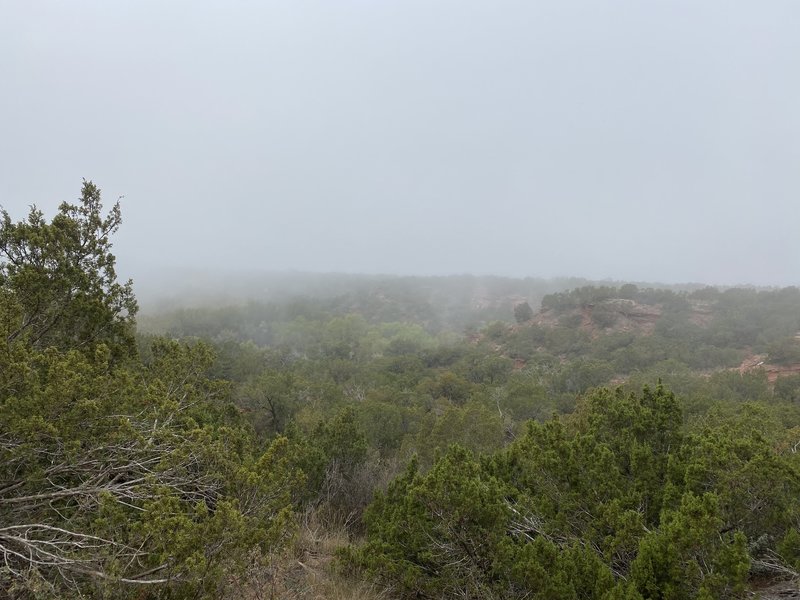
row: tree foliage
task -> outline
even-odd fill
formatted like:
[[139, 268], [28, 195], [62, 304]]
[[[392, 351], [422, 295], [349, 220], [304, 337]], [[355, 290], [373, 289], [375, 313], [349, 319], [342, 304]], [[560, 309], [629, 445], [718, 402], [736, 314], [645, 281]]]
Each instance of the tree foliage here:
[[75, 349], [91, 353], [98, 344], [103, 343], [116, 355], [129, 353], [133, 344], [133, 324], [137, 309], [131, 282], [121, 284], [116, 281], [115, 258], [110, 251], [110, 238], [122, 222], [119, 202], [104, 216], [99, 189], [92, 182], [84, 181], [79, 204], [62, 203], [56, 216], [48, 224], [42, 212], [32, 207], [26, 220], [14, 224], [6, 210], [0, 213], [0, 285], [4, 307], [4, 334], [9, 343], [21, 338], [37, 349], [55, 347], [61, 350]]
[[533, 310], [528, 302], [523, 302], [514, 306], [514, 316], [517, 323], [523, 323], [529, 321], [533, 318], [534, 314]]
[[103, 218], [99, 190], [86, 181], [80, 206], [65, 204], [50, 224], [35, 207], [25, 222], [13, 224], [4, 212], [0, 240], [4, 260], [0, 278], [0, 326], [5, 334], [0, 343], [0, 585], [11, 598], [103, 597], [218, 597], [231, 575], [246, 564], [245, 556], [255, 547], [265, 554], [284, 543], [291, 530], [292, 499], [302, 478], [294, 467], [289, 442], [277, 437], [263, 452], [229, 402], [230, 385], [207, 377], [215, 357], [207, 345], [155, 340], [148, 349], [146, 362], [137, 361], [132, 328], [136, 305], [129, 286], [116, 283], [109, 238], [121, 222], [118, 204]]
[[[589, 395], [572, 416], [539, 424], [531, 422], [525, 435], [503, 450], [479, 460], [462, 447], [454, 446], [425, 473], [419, 473], [415, 462], [366, 512], [367, 544], [350, 552], [349, 560], [403, 593], [403, 597], [597, 598], [647, 598], [671, 600], [742, 597], [751, 565], [789, 564], [796, 544], [797, 475], [793, 460], [762, 444], [758, 436], [743, 440], [740, 432], [724, 428], [698, 437], [682, 433], [682, 415], [675, 397], [661, 385], [634, 395], [601, 389]], [[783, 482], [781, 489], [768, 491], [766, 481]], [[704, 442], [704, 436], [713, 436], [713, 444]]]
[[[565, 289], [566, 284], [461, 278], [350, 281], [354, 290], [331, 275], [317, 297], [289, 297], [234, 307], [183, 309], [151, 319], [170, 339], [135, 332], [136, 303], [129, 284], [117, 283], [110, 239], [121, 223], [118, 203], [104, 213], [98, 188], [86, 181], [77, 204], [63, 204], [50, 223], [36, 208], [19, 224], [3, 211], [0, 226], [0, 570], [0, 598], [217, 598], [280, 552], [294, 532], [295, 515], [345, 533], [354, 542], [343, 563], [368, 574], [403, 598], [449, 597], [627, 600], [742, 597], [748, 577], [797, 576], [800, 566], [800, 417], [797, 375], [774, 379], [772, 371], [733, 369], [757, 352], [789, 374], [796, 366], [800, 295], [797, 290], [657, 290], [630, 285], [579, 288], [545, 297], [537, 324], [530, 323], [530, 305], [512, 305], [512, 300]], [[490, 299], [471, 310], [477, 293]]]

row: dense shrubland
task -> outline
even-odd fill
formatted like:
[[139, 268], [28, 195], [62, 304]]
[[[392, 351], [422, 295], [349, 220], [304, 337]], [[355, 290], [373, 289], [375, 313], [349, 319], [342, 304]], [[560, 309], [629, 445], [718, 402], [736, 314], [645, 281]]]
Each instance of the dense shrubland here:
[[790, 572], [796, 565], [800, 462], [795, 452], [779, 447], [744, 414], [690, 433], [683, 426], [679, 402], [660, 386], [634, 395], [600, 389], [583, 399], [573, 414], [541, 423], [529, 422], [523, 435], [502, 450], [480, 457], [460, 446], [452, 446], [424, 473], [415, 462], [370, 507], [365, 516], [367, 542], [348, 552], [348, 561], [383, 580], [404, 597], [559, 598], [724, 598], [742, 595], [751, 572]]
[[[795, 288], [775, 290], [585, 286], [562, 292], [553, 282], [480, 280], [481, 303], [474, 304], [476, 281], [466, 278], [368, 280], [340, 293], [288, 297], [238, 306], [185, 308], [148, 316], [144, 333], [135, 329], [137, 307], [130, 284], [117, 283], [109, 240], [121, 221], [118, 205], [103, 215], [98, 188], [86, 182], [79, 204], [65, 204], [50, 223], [36, 209], [20, 224], [4, 213], [0, 241], [0, 517], [0, 597], [29, 598], [76, 596], [137, 598], [302, 597], [304, 585], [293, 564], [309, 570], [303, 547], [327, 530], [340, 551], [335, 566], [322, 569], [331, 582], [370, 581], [391, 597], [667, 599], [740, 597], [753, 581], [795, 576], [800, 568], [800, 375], [790, 373], [800, 360], [800, 292]], [[759, 365], [741, 372], [733, 368], [752, 356], [786, 371], [776, 381]], [[541, 299], [542, 311], [535, 315], [523, 305]]]
[[116, 283], [113, 257], [109, 252], [109, 236], [119, 225], [118, 205], [103, 217], [98, 188], [85, 182], [79, 205], [64, 204], [50, 224], [34, 209], [25, 222], [14, 224], [5, 212], [0, 242], [0, 327], [3, 333], [0, 359], [0, 596], [17, 598], [110, 597], [220, 597], [232, 575], [244, 568], [254, 555], [267, 556], [291, 536], [293, 501], [305, 480], [285, 438], [258, 440], [230, 402], [231, 385], [207, 377], [215, 358], [207, 345], [151, 339], [146, 360], [138, 359], [133, 328], [136, 306], [130, 286]]

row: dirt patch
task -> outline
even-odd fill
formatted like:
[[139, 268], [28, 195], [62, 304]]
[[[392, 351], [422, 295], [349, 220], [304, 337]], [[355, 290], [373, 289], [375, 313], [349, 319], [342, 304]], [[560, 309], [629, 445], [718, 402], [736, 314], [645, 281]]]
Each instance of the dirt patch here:
[[764, 368], [767, 358], [767, 354], [751, 354], [743, 360], [739, 367], [735, 368], [742, 374], [758, 368]]
[[692, 313], [689, 317], [690, 322], [700, 327], [707, 327], [713, 319], [713, 307], [715, 302], [708, 301], [690, 300], [690, 304], [692, 309]]
[[745, 358], [738, 368], [734, 369], [743, 374], [758, 369], [764, 369], [770, 384], [774, 384], [776, 380], [780, 377], [800, 374], [800, 363], [788, 365], [781, 365], [771, 364], [766, 362], [767, 358], [767, 354], [753, 354]]

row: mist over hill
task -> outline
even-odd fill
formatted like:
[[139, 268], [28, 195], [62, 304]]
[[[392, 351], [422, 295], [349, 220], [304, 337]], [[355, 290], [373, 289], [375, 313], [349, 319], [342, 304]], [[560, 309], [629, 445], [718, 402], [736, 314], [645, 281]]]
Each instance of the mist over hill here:
[[39, 0], [2, 3], [0, 18], [0, 252], [0, 600], [441, 600], [800, 600], [800, 4], [797, 0], [613, 0], [273, 0], [268, 2]]
[[[640, 287], [689, 291], [706, 287], [703, 283], [674, 284], [604, 280], [594, 281], [579, 277], [550, 278], [460, 274], [438, 276], [308, 272], [290, 271], [166, 269], [155, 268], [134, 281], [143, 315], [181, 307], [218, 306], [308, 298], [322, 299], [371, 297], [388, 302], [412, 301], [429, 302], [442, 306], [453, 305], [461, 310], [486, 311], [498, 314], [524, 300], [537, 307], [544, 295], [590, 285], [620, 285], [630, 282]], [[509, 312], [500, 318], [512, 318]]]
[[475, 276], [415, 277], [290, 273], [171, 275], [152, 289], [176, 293], [139, 316], [133, 285], [117, 280], [110, 239], [122, 222], [119, 202], [104, 210], [98, 186], [86, 181], [78, 204], [63, 203], [51, 221], [35, 207], [19, 222], [0, 212], [0, 503], [0, 588], [23, 600], [70, 595], [147, 599], [232, 598], [253, 596], [393, 598], [471, 597], [646, 600], [662, 590], [677, 590], [675, 598], [740, 600], [747, 593], [800, 576], [800, 452], [800, 290], [796, 287], [762, 289], [620, 284]]

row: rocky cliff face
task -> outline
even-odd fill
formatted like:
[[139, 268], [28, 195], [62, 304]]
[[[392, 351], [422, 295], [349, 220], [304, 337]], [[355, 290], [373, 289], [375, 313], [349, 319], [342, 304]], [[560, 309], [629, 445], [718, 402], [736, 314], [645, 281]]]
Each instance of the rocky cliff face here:
[[536, 325], [553, 327], [562, 325], [577, 326], [595, 336], [604, 332], [621, 331], [632, 331], [644, 334], [652, 333], [656, 323], [663, 311], [661, 305], [650, 305], [638, 303], [634, 300], [618, 298], [585, 305], [582, 307], [559, 312], [554, 309], [544, 309], [535, 315], [532, 321]]
[[[587, 304], [579, 308], [561, 309], [545, 308], [535, 315], [532, 322], [541, 326], [577, 326], [593, 335], [613, 332], [628, 331], [646, 335], [652, 333], [658, 320], [665, 310], [661, 304], [647, 304], [624, 298], [614, 298]], [[689, 322], [700, 327], [707, 327], [714, 318], [713, 302], [690, 300]]]

